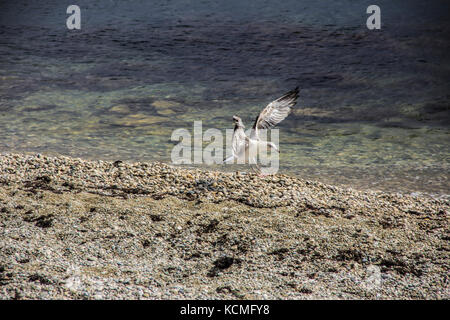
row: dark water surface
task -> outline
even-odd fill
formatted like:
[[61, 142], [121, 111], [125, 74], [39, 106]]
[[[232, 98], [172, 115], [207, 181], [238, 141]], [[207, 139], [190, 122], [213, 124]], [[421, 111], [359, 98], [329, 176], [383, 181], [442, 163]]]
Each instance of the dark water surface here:
[[[172, 130], [183, 127], [192, 130], [193, 120], [203, 120], [203, 128], [232, 128], [231, 116], [238, 113], [249, 127], [257, 113], [270, 101], [297, 85], [301, 88], [301, 97], [296, 109], [280, 126], [281, 170], [304, 178], [358, 187], [442, 196], [450, 194], [449, 177], [450, 72], [449, 1], [376, 1], [381, 9], [382, 29], [371, 31], [366, 28], [366, 8], [372, 1], [123, 1], [2, 1], [0, 5], [0, 152], [36, 152], [67, 155], [91, 159], [151, 161], [156, 160], [169, 162], [174, 143], [170, 141]], [[81, 7], [81, 30], [67, 30], [66, 25], [66, 7], [75, 3]]]

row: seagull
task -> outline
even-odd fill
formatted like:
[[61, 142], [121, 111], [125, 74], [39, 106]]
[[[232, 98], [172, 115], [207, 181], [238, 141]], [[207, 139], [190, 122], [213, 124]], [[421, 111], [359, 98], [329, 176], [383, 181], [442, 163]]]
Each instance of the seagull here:
[[255, 119], [249, 138], [244, 131], [245, 127], [241, 118], [235, 115], [233, 116], [234, 128], [232, 139], [232, 155], [224, 160], [223, 163], [234, 162], [234, 160], [247, 160], [251, 163], [256, 165], [259, 171], [260, 169], [256, 162], [256, 156], [255, 152], [258, 147], [266, 147], [268, 146], [279, 152], [280, 152], [274, 143], [267, 141], [261, 140], [259, 136], [259, 131], [263, 129], [268, 129], [272, 128], [286, 118], [297, 101], [299, 90], [297, 86], [294, 90], [288, 92], [279, 98], [273, 101], [266, 106]]

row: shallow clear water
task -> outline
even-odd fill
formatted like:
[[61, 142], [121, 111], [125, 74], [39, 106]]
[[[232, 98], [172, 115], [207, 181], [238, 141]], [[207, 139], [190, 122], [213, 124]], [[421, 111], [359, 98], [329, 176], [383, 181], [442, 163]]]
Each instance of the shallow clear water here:
[[203, 128], [232, 128], [231, 116], [238, 113], [248, 126], [260, 110], [269, 102], [297, 85], [301, 88], [299, 103], [291, 115], [280, 124], [281, 170], [304, 178], [352, 186], [410, 193], [417, 192], [441, 196], [450, 194], [448, 178], [449, 166], [450, 81], [449, 3], [445, 1], [376, 2], [381, 8], [382, 30], [370, 31], [365, 26], [369, 1], [176, 1], [101, 1], [76, 1], [82, 12], [82, 29], [69, 31], [65, 24], [67, 4], [60, 1], [33, 2], [25, 1], [3, 2], [0, 6], [0, 151], [55, 153], [93, 159], [152, 161], [169, 161], [174, 142], [169, 141], [172, 130], [183, 127], [192, 130], [193, 120], [203, 120]]

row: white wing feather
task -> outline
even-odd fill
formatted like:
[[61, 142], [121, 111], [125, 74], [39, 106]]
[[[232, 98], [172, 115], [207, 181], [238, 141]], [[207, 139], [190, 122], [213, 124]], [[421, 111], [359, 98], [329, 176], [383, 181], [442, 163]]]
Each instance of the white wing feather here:
[[261, 112], [255, 120], [252, 130], [250, 139], [258, 139], [258, 129], [268, 129], [273, 127], [279, 123], [287, 117], [290, 112], [292, 107], [296, 104], [298, 96], [299, 90], [297, 86], [295, 89], [287, 93], [281, 97], [274, 101], [268, 104]]

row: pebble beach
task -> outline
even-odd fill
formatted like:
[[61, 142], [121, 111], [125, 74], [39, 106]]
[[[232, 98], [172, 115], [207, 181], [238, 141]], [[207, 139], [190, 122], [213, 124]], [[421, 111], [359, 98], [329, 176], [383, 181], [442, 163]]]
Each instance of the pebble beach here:
[[449, 200], [339, 187], [281, 174], [262, 177], [250, 172], [227, 172], [181, 168], [157, 162], [90, 161], [62, 156], [52, 157], [39, 154], [5, 154], [0, 155], [0, 299], [449, 299]]

